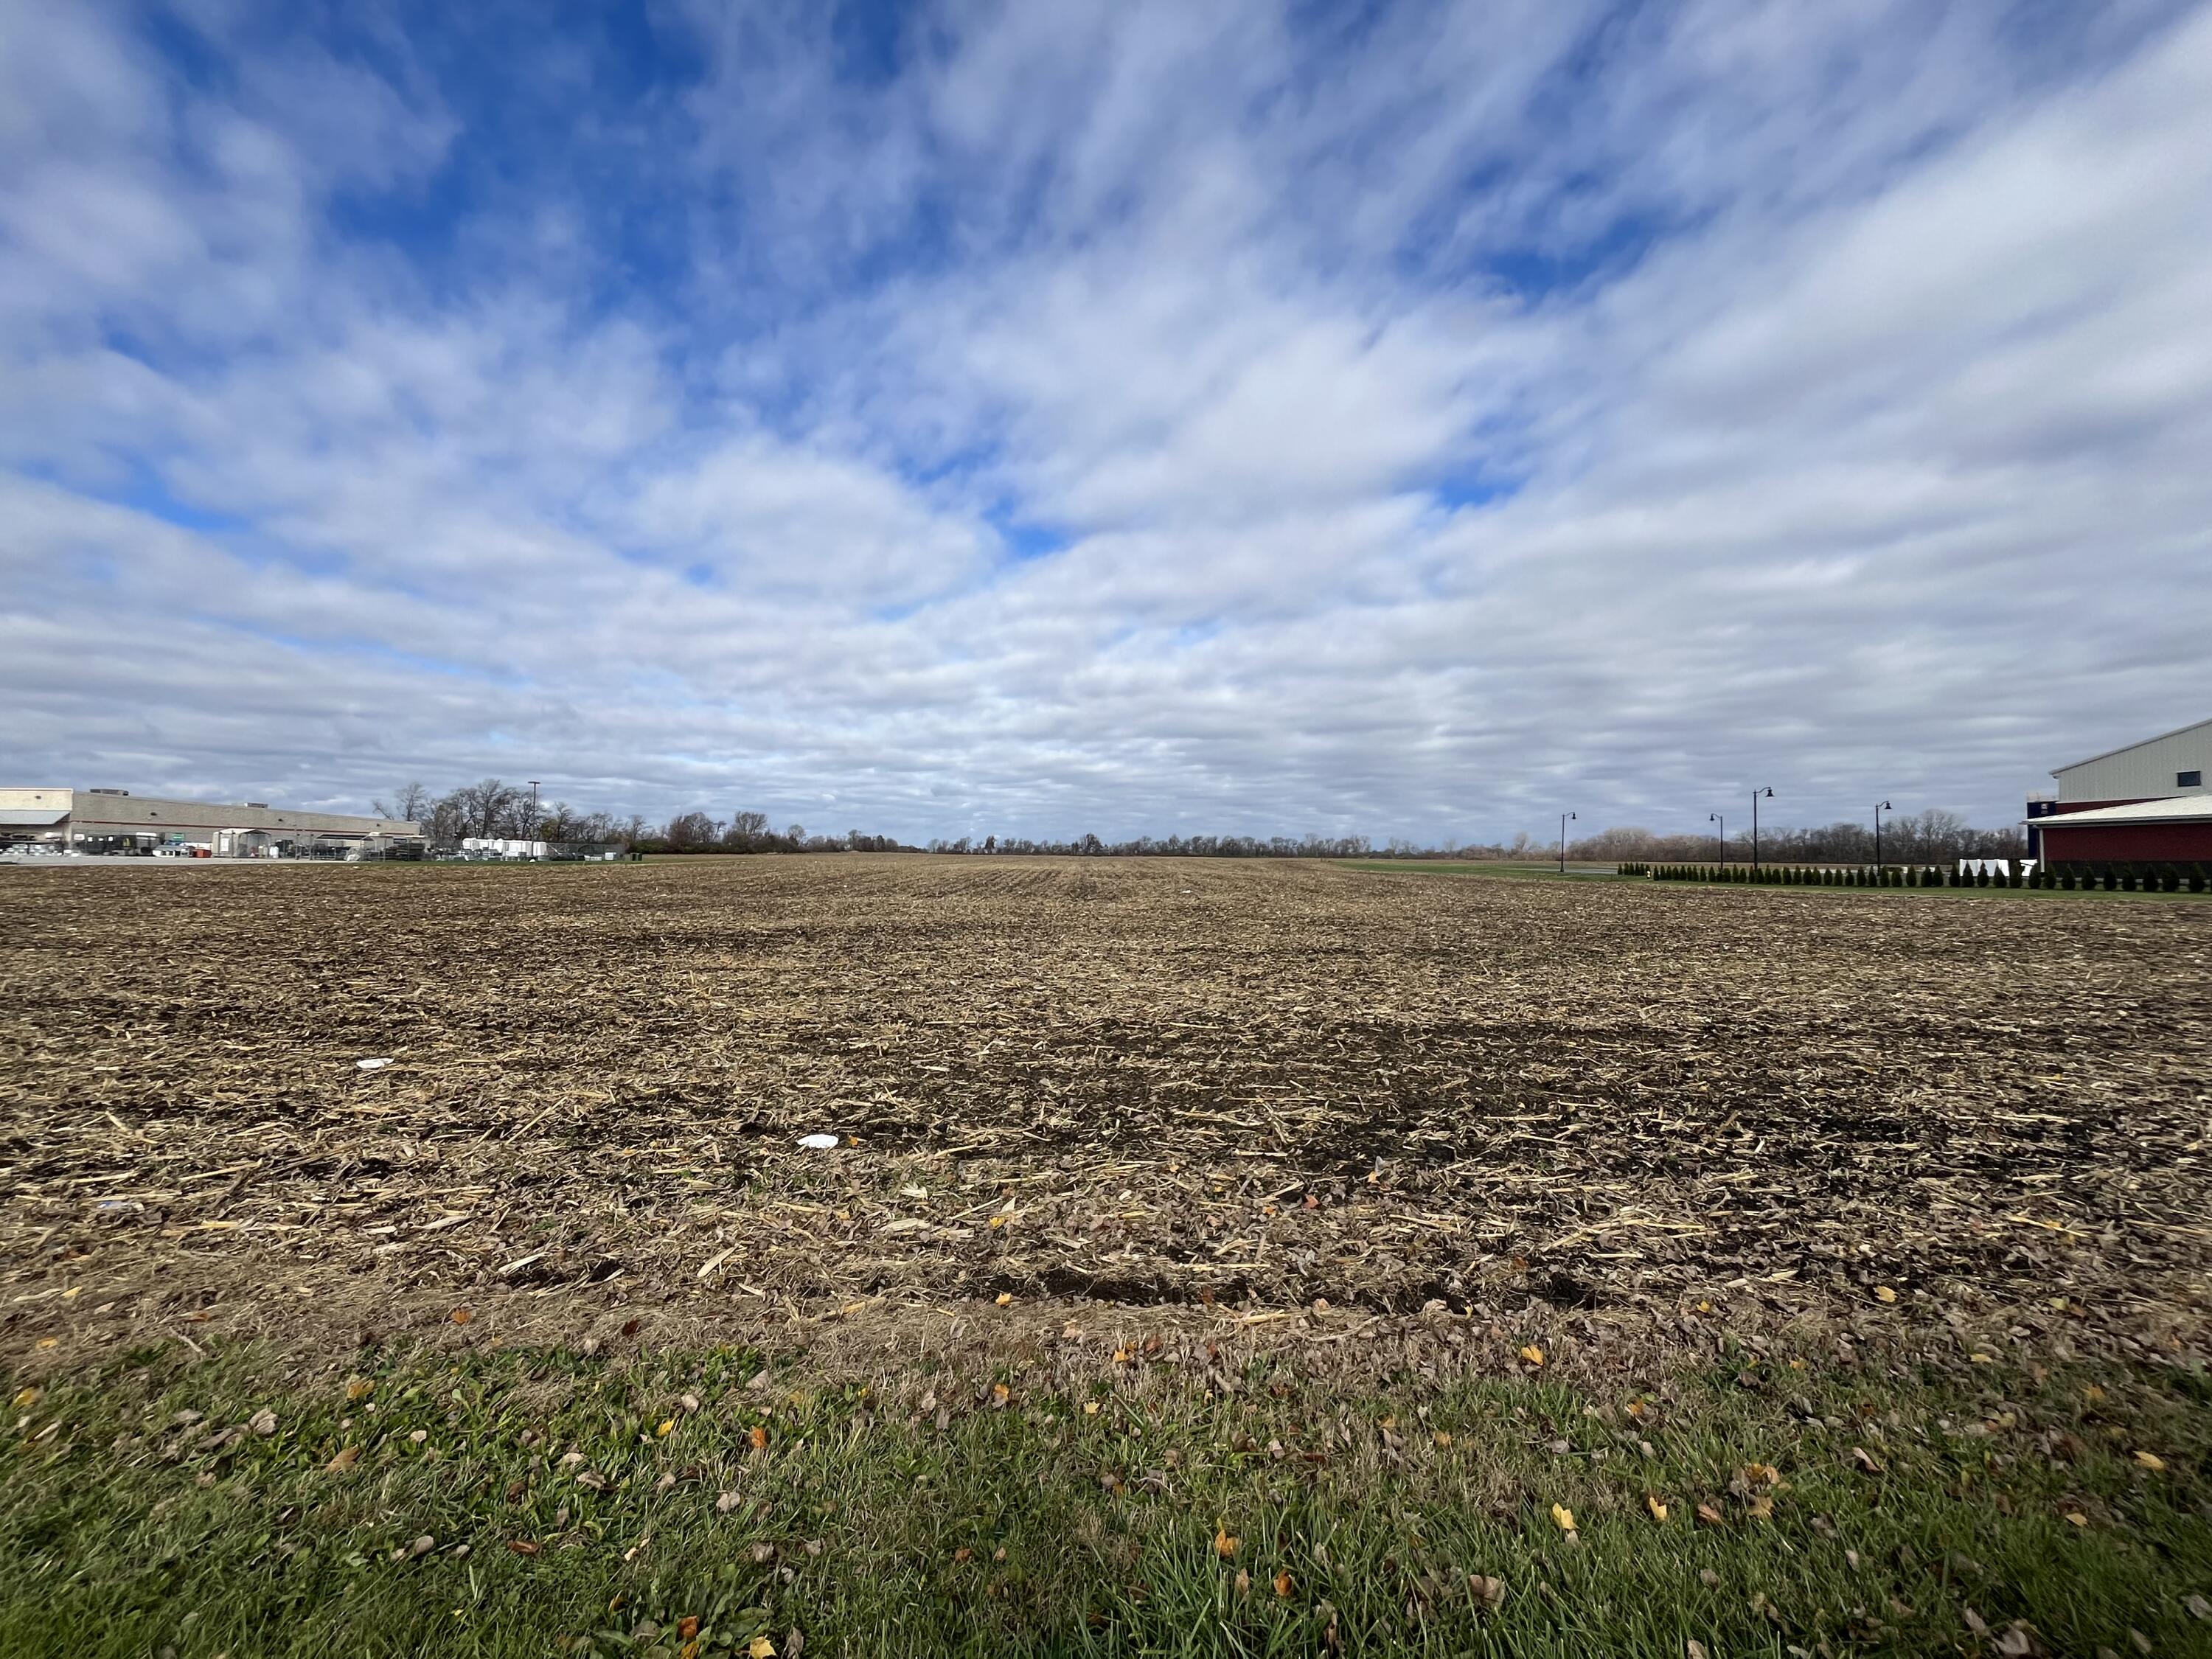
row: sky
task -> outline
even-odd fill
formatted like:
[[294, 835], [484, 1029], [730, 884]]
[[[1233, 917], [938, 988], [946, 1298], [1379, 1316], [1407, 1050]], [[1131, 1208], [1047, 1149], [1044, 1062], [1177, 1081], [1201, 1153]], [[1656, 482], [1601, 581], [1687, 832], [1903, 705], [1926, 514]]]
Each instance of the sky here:
[[2185, 3], [1289, 3], [425, 5], [195, 0], [149, 7], [0, 0], [0, 781], [360, 810], [400, 782], [532, 778], [581, 810], [769, 811], [773, 822], [903, 836], [1350, 833], [1450, 844], [1611, 824], [1696, 831], [1768, 785], [1776, 823], [1863, 819], [1877, 799], [2008, 823], [2053, 767], [2212, 715], [2212, 10]]

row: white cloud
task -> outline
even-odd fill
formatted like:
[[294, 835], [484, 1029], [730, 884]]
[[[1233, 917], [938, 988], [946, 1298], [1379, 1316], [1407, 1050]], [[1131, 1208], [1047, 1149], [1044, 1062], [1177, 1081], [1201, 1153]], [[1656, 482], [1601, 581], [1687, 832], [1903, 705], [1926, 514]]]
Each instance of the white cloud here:
[[206, 29], [223, 73], [189, 78], [102, 13], [0, 21], [0, 678], [7, 775], [351, 801], [409, 775], [535, 775], [577, 803], [668, 811], [702, 800], [921, 835], [1208, 829], [1510, 835], [1563, 801], [1584, 817], [1690, 828], [1754, 781], [1779, 785], [1795, 817], [1853, 814], [1876, 795], [2004, 817], [2051, 763], [2205, 712], [2201, 617], [2212, 613], [2212, 13], [2114, 7], [2025, 33], [1994, 12], [1878, 4], [1803, 13], [1401, 7], [1355, 27], [1259, 7], [951, 9], [909, 22], [886, 74], [812, 11], [701, 13], [663, 91], [623, 100], [585, 42], [515, 43], [511, 84], [540, 73], [574, 118], [526, 143], [471, 94], [466, 44]]

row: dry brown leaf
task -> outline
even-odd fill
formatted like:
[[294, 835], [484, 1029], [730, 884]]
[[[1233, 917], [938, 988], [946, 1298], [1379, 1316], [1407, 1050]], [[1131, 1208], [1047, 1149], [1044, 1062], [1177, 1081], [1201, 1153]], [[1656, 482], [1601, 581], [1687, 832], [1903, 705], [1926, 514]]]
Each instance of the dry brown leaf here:
[[331, 1474], [343, 1474], [353, 1468], [360, 1458], [360, 1448], [349, 1445], [341, 1449], [325, 1464], [325, 1472]]
[[533, 1540], [521, 1539], [507, 1540], [507, 1547], [511, 1553], [520, 1557], [534, 1557], [540, 1553], [541, 1546]]
[[757, 1452], [766, 1449], [769, 1440], [768, 1431], [764, 1425], [756, 1425], [749, 1429], [747, 1436], [748, 1442], [752, 1449]]
[[470, 1309], [465, 1306], [453, 1309], [450, 1316], [451, 1322], [457, 1326], [465, 1326], [471, 1322], [473, 1316]]
[[1278, 1599], [1288, 1599], [1292, 1592], [1292, 1580], [1287, 1571], [1281, 1571], [1276, 1576], [1273, 1583], [1274, 1592]]
[[1224, 1559], [1233, 1557], [1241, 1542], [1240, 1539], [1225, 1532], [1225, 1527], [1218, 1527], [1214, 1544], [1215, 1552], [1218, 1557]]

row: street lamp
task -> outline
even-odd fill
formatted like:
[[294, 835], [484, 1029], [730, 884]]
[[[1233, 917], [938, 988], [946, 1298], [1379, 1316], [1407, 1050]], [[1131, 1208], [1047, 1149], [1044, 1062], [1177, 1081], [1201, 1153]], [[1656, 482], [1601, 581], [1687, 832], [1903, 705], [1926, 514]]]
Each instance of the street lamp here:
[[529, 783], [532, 790], [531, 810], [527, 838], [533, 842], [538, 839], [540, 822], [538, 808], [538, 794], [539, 781], [530, 779]]
[[1760, 799], [1765, 798], [1771, 799], [1773, 793], [1771, 787], [1755, 790], [1752, 793], [1753, 831], [1753, 861], [1755, 874], [1759, 867], [1759, 835], [1758, 827], [1758, 805]]
[[1562, 813], [1561, 821], [1559, 864], [1559, 871], [1563, 877], [1565, 872], [1566, 831], [1565, 826], [1569, 822], [1576, 821], [1576, 814], [1571, 811]]
[[1875, 862], [1878, 874], [1884, 866], [1881, 852], [1881, 811], [1893, 810], [1888, 801], [1884, 800], [1875, 804], [1874, 810], [1875, 844], [1876, 857]]
[[1718, 861], [1723, 867], [1725, 864], [1725, 829], [1724, 816], [1717, 812], [1709, 814], [1709, 821], [1717, 823], [1719, 827], [1717, 837]]

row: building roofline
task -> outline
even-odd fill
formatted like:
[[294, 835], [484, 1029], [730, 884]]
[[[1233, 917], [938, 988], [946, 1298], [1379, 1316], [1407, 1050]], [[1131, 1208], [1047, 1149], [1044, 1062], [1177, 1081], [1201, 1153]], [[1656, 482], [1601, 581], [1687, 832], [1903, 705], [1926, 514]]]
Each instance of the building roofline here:
[[2082, 761], [2052, 769], [2049, 775], [2057, 778], [2066, 773], [2126, 752], [2191, 732], [2212, 725], [2212, 718], [2207, 718], [2153, 737], [2139, 740], [2089, 757]]

